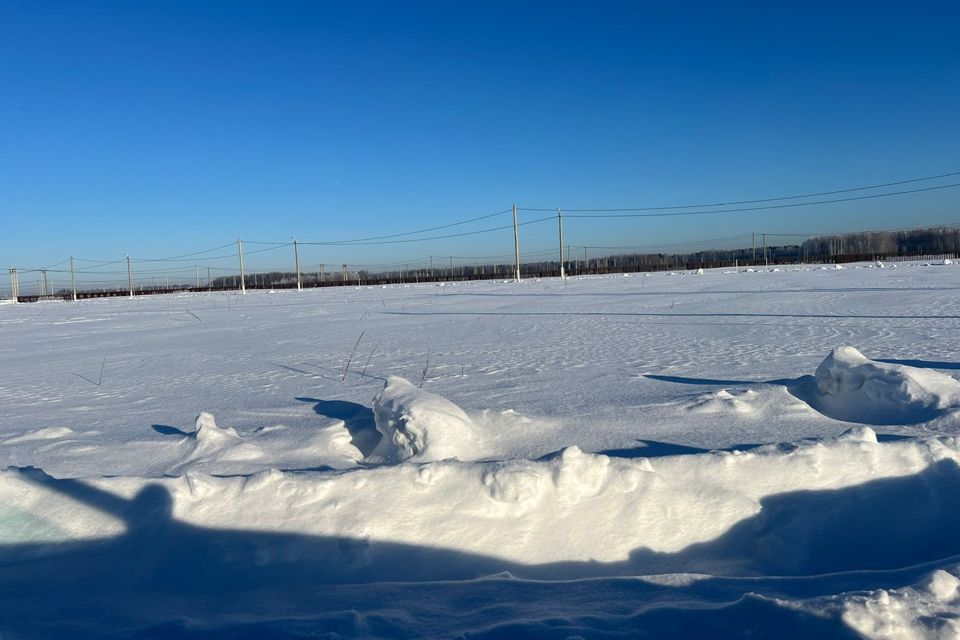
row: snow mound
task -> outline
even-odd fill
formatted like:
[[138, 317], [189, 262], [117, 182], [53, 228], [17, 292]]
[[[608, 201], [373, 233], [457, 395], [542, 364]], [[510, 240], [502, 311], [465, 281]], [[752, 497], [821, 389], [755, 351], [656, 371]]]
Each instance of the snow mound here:
[[217, 425], [213, 415], [206, 412], [201, 412], [197, 417], [195, 421], [195, 430], [193, 437], [200, 447], [223, 446], [221, 445], [239, 440], [240, 438], [236, 431], [230, 427], [222, 427]]
[[236, 461], [253, 460], [262, 457], [262, 450], [257, 446], [244, 440], [233, 428], [218, 426], [213, 415], [202, 411], [196, 418], [194, 433], [187, 435], [182, 444], [181, 460], [170, 469], [171, 473], [183, 472], [197, 465], [214, 461]]
[[846, 624], [865, 637], [879, 639], [922, 638], [954, 639], [960, 637], [960, 579], [954, 574], [944, 570], [937, 570], [928, 577], [923, 584], [894, 590], [881, 589], [865, 595], [847, 596], [843, 608], [842, 619]]
[[720, 389], [718, 391], [698, 396], [685, 407], [689, 412], [699, 414], [724, 414], [728, 413], [745, 414], [753, 413], [755, 409], [754, 402], [759, 394], [754, 390], [734, 390]]
[[931, 420], [960, 410], [960, 382], [947, 375], [931, 370], [870, 360], [853, 347], [843, 346], [835, 349], [818, 367], [815, 374], [816, 392], [813, 404], [823, 413], [838, 420], [874, 424], [914, 424]]
[[476, 425], [460, 407], [437, 395], [420, 389], [401, 377], [389, 376], [383, 390], [373, 399], [375, 424], [382, 437], [377, 447], [366, 460], [373, 463], [428, 462], [449, 459], [468, 460], [477, 458], [480, 439]]

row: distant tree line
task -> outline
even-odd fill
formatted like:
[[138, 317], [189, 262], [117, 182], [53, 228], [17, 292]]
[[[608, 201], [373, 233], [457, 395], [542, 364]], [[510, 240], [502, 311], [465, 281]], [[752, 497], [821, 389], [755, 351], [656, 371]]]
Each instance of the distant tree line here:
[[[857, 232], [812, 237], [799, 244], [760, 246], [731, 249], [714, 249], [685, 253], [625, 253], [592, 257], [572, 256], [564, 261], [564, 269], [568, 275], [668, 270], [804, 263], [847, 262], [916, 256], [945, 256], [960, 257], [960, 227], [937, 227], [897, 231]], [[487, 264], [423, 267], [377, 271], [345, 268], [337, 271], [303, 272], [300, 279], [305, 287], [435, 281], [445, 281], [510, 278], [513, 274], [513, 264]], [[250, 288], [288, 288], [296, 286], [296, 274], [291, 271], [250, 274], [245, 276], [245, 285]], [[559, 259], [521, 263], [521, 274], [526, 277], [547, 277], [559, 275]], [[239, 276], [226, 276], [212, 280], [211, 287], [215, 289], [239, 287]]]
[[848, 233], [830, 236], [819, 236], [811, 238], [803, 243], [803, 250], [812, 256], [823, 257], [852, 254], [859, 255], [872, 254], [878, 257], [903, 256], [955, 253], [960, 252], [960, 227], [937, 227], [931, 228], [895, 231], [862, 232]]

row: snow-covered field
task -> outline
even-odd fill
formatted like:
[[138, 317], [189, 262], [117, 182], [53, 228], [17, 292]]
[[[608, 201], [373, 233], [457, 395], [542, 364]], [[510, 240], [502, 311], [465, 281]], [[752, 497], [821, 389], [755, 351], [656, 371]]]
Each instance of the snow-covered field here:
[[960, 265], [903, 264], [595, 277], [554, 280], [166, 296], [0, 306], [0, 600], [2, 637], [742, 637], [960, 637]]

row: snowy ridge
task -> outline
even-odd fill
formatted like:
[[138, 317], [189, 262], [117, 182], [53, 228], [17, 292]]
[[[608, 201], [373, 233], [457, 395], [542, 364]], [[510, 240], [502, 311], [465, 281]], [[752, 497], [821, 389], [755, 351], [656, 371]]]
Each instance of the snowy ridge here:
[[[333, 475], [265, 472], [245, 477], [217, 477], [191, 471], [179, 479], [105, 478], [83, 482], [119, 498], [135, 495], [149, 486], [162, 487], [170, 496], [173, 518], [195, 526], [282, 531], [362, 540], [373, 546], [380, 541], [415, 545], [428, 538], [433, 546], [529, 565], [565, 562], [625, 562], [637, 548], [667, 555], [719, 537], [738, 523], [760, 513], [764, 497], [794, 491], [834, 490], [878, 480], [917, 474], [940, 465], [960, 464], [960, 442], [952, 437], [879, 444], [873, 430], [862, 426], [833, 439], [740, 451], [646, 459], [625, 459], [585, 453], [572, 446], [555, 459], [541, 462], [519, 460], [491, 463], [439, 462], [421, 465], [405, 464]], [[44, 516], [66, 535], [89, 535], [99, 516], [83, 506], [48, 508], [48, 501], [59, 498], [56, 481], [36, 483], [34, 475], [11, 468], [1, 476], [0, 501], [9, 507]], [[792, 557], [765, 559], [789, 568]], [[737, 572], [739, 559], [731, 558], [732, 566], [713, 569]], [[105, 518], [103, 535], [113, 531], [113, 519]], [[786, 549], [789, 541], [770, 541], [766, 545]], [[0, 538], [12, 537], [0, 523]], [[17, 524], [19, 538], [25, 535], [23, 522]]]

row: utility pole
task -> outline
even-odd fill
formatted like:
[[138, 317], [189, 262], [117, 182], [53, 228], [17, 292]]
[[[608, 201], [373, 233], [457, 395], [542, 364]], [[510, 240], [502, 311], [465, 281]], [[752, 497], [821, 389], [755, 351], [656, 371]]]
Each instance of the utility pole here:
[[209, 266], [207, 268], [207, 289], [210, 290], [211, 288], [212, 283], [211, 276], [211, 270]]
[[763, 239], [763, 254], [765, 265], [765, 267], [768, 267], [768, 256], [767, 252], [766, 233], [762, 233]]
[[128, 275], [128, 285], [129, 297], [134, 297], [134, 293], [132, 275], [130, 256], [126, 256], [127, 269]]
[[11, 267], [9, 270], [11, 285], [12, 297], [14, 303], [18, 302], [19, 294], [19, 286], [17, 269], [15, 267]]
[[587, 251], [587, 247], [585, 246], [583, 247], [584, 253], [584, 272], [588, 272], [588, 264]]
[[564, 245], [563, 232], [563, 220], [561, 211], [557, 209], [559, 232], [560, 265], [560, 276], [561, 280], [565, 279], [564, 253], [563, 249]]
[[321, 263], [320, 267], [319, 278], [321, 285], [324, 283], [325, 271], [325, 265]]
[[518, 229], [517, 206], [514, 204], [512, 208], [513, 214], [514, 237], [515, 243], [515, 272], [516, 282], [520, 282], [521, 278], [520, 267], [520, 255], [519, 250]]
[[245, 294], [246, 290], [245, 288], [244, 269], [243, 257], [242, 240], [238, 237], [238, 250], [240, 273], [240, 289], [241, 293]]
[[46, 269], [40, 269], [41, 276], [40, 281], [40, 294], [42, 298], [48, 296], [47, 273]]
[[454, 273], [453, 258], [452, 256], [449, 257], [450, 265], [450, 276], [449, 281], [453, 281], [454, 277]]
[[755, 232], [752, 232], [752, 263], [755, 264], [756, 262], [756, 243]]
[[297, 287], [298, 291], [302, 290], [302, 283], [301, 276], [299, 255], [298, 250], [298, 242], [294, 239], [293, 241], [295, 257], [296, 273], [296, 277]]
[[70, 258], [70, 266], [72, 289], [72, 297], [73, 301], [77, 301], [77, 292], [76, 279], [74, 267], [74, 259], [72, 255]]
[[195, 277], [196, 275], [195, 283], [195, 287], [198, 291], [200, 288], [200, 284], [199, 265], [195, 265]]
[[432, 279], [434, 274], [433, 269], [433, 259], [432, 254], [429, 258], [429, 273], [430, 279]]

